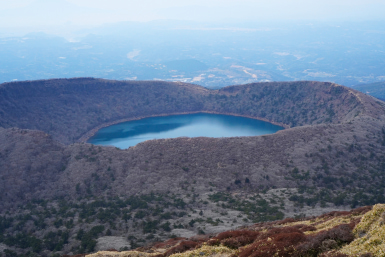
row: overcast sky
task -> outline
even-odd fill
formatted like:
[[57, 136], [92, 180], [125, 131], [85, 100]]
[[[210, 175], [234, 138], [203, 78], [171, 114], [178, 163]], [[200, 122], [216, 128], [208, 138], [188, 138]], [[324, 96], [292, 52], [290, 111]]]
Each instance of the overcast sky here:
[[384, 20], [385, 6], [385, 0], [267, 0], [164, 0], [0, 0], [0, 27], [25, 26], [57, 25], [66, 23], [76, 25], [99, 25], [105, 23], [121, 21], [147, 21], [161, 19], [171, 19], [203, 21], [269, 21], [306, 20], [322, 21], [345, 20], [351, 21], [374, 20]]

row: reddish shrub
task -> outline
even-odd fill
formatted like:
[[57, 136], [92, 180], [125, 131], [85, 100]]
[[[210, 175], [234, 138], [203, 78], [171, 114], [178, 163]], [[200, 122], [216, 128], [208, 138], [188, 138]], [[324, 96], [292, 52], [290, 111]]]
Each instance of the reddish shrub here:
[[321, 257], [349, 257], [351, 256], [342, 253], [330, 252], [326, 253], [324, 253], [318, 256]]
[[261, 234], [258, 238], [259, 239], [263, 239], [275, 236], [276, 235], [283, 233], [303, 233], [300, 230], [294, 227], [283, 227], [279, 228], [273, 228], [269, 230], [265, 233]]
[[365, 253], [363, 254], [362, 254], [358, 257], [373, 257], [373, 254], [371, 253]]
[[317, 230], [316, 227], [303, 224], [297, 224], [299, 225], [292, 226], [292, 227], [297, 229], [301, 231], [302, 232], [311, 231], [315, 231]]
[[217, 239], [209, 239], [211, 240], [207, 241], [207, 244], [211, 246], [216, 246], [220, 245], [221, 241]]
[[[306, 242], [300, 244], [297, 248], [298, 252], [297, 252], [296, 256], [311, 255], [316, 256], [322, 252], [332, 250], [332, 249], [345, 243], [348, 243], [354, 240], [354, 236], [351, 230], [355, 227], [350, 224], [343, 224], [335, 227], [326, 231], [321, 231], [314, 235], [308, 236]], [[331, 241], [335, 242], [336, 246], [332, 246]]]
[[360, 207], [355, 209], [351, 211], [352, 215], [361, 215], [367, 213], [367, 212], [372, 210], [373, 206], [363, 206], [365, 207]]
[[165, 253], [156, 255], [153, 257], [166, 257], [171, 255], [175, 253], [182, 253], [189, 250], [201, 245], [202, 244], [197, 242], [191, 241], [182, 241], [177, 245], [166, 251]]
[[223, 245], [232, 249], [237, 249], [243, 246], [253, 243], [256, 238], [257, 237], [245, 236], [240, 236], [238, 237], [232, 238], [228, 238], [221, 241], [221, 242]]
[[242, 246], [244, 245], [240, 243], [239, 238], [241, 237], [236, 237], [238, 238], [228, 238], [221, 241], [221, 242], [223, 245], [232, 249], [237, 249]]
[[239, 254], [239, 257], [264, 257], [273, 256], [277, 250], [275, 246], [272, 242], [268, 242], [267, 240], [261, 240], [256, 242], [255, 242], [251, 245], [241, 250]]
[[260, 232], [247, 230], [239, 230], [235, 231], [229, 231], [223, 232], [208, 241], [208, 245], [217, 245], [222, 244], [230, 248], [234, 249], [253, 243], [256, 238], [260, 235]]
[[118, 252], [118, 250], [111, 248], [106, 250], [107, 251], [114, 252]]
[[228, 238], [238, 237], [242, 236], [249, 237], [257, 237], [260, 233], [260, 232], [248, 230], [238, 230], [234, 231], [229, 231], [223, 232], [219, 234], [213, 238], [211, 239], [215, 239], [222, 240]]
[[187, 239], [188, 238], [179, 237], [175, 237], [177, 238], [172, 238], [164, 242], [157, 243], [151, 247], [156, 249], [160, 248], [167, 248], [175, 245], [182, 241]]
[[341, 224], [327, 231], [326, 235], [331, 239], [333, 239], [337, 241], [338, 242], [350, 242], [354, 240], [354, 236], [352, 232], [353, 228], [354, 228], [354, 224]]
[[291, 227], [284, 228], [274, 228], [260, 236], [254, 243], [241, 250], [239, 254], [240, 257], [265, 257], [272, 256], [287, 257], [291, 256], [295, 251], [295, 246], [302, 242], [306, 240], [304, 233], [295, 228]]
[[292, 233], [282, 233], [275, 236], [274, 239], [275, 242], [279, 242], [280, 244], [289, 245], [295, 245], [305, 240], [306, 238], [306, 236], [301, 232], [294, 232]]
[[291, 244], [294, 242], [295, 243], [305, 240], [305, 236], [299, 233], [291, 233], [289, 240], [285, 240], [284, 241], [282, 237], [280, 242], [273, 239], [270, 242], [266, 239], [260, 240], [241, 250], [239, 257], [265, 257], [272, 256], [287, 257], [292, 256], [295, 250], [295, 245]]

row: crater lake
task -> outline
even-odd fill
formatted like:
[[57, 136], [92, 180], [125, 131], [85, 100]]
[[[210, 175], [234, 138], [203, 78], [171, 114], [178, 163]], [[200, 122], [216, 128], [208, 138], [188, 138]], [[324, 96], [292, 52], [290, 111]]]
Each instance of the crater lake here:
[[200, 113], [196, 114], [177, 115], [153, 117], [120, 123], [103, 128], [97, 131], [87, 142], [95, 145], [114, 146], [123, 149], [128, 148], [146, 140], [182, 137], [216, 137], [214, 138], [225, 137], [256, 136], [270, 134], [274, 133], [285, 128], [270, 123], [255, 119], [236, 116], [215, 114]]

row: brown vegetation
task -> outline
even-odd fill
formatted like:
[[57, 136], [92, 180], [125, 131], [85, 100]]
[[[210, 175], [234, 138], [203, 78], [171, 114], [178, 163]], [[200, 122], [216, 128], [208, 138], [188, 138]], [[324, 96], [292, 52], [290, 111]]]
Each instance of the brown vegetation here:
[[229, 248], [233, 249], [237, 249], [241, 247], [252, 243], [256, 239], [257, 239], [260, 234], [261, 233], [256, 231], [242, 230], [239, 230], [235, 231], [228, 231], [221, 233], [214, 237], [210, 239], [207, 243], [209, 245], [219, 245], [221, 244]]
[[175, 246], [169, 249], [165, 252], [161, 254], [156, 255], [153, 257], [167, 257], [175, 253], [180, 253], [193, 249], [198, 246], [202, 244], [199, 243], [194, 241], [183, 241], [181, 242]]
[[179, 113], [204, 112], [224, 113], [254, 117], [280, 124], [285, 124], [291, 127], [306, 125], [314, 125], [322, 123], [333, 124], [350, 121], [355, 115], [363, 112], [374, 117], [378, 115], [377, 107], [367, 104], [368, 97], [357, 91], [331, 83], [313, 82], [281, 82], [259, 83], [228, 87], [218, 90], [209, 90], [199, 86], [189, 84], [147, 81], [117, 81], [88, 78], [77, 78], [5, 83], [0, 85], [0, 126], [7, 128], [13, 127], [42, 130], [52, 135], [57, 140], [66, 144], [75, 142], [94, 128], [120, 121], [159, 115], [167, 115]]
[[[135, 248], [162, 235], [162, 240], [170, 236], [173, 230], [201, 232], [221, 231], [215, 226], [223, 226], [223, 230], [231, 226], [280, 219], [287, 215], [320, 213], [325, 208], [347, 208], [384, 202], [385, 118], [384, 103], [356, 91], [332, 83], [300, 82], [257, 83], [211, 91], [198, 86], [178, 83], [154, 82], [128, 82], [91, 79], [65, 79], [55, 80], [0, 84], [0, 208], [6, 225], [0, 229], [6, 240], [14, 242], [16, 227], [28, 237], [32, 235], [50, 249], [49, 240], [44, 238], [48, 232], [61, 233], [66, 230], [69, 242], [64, 248], [68, 253], [71, 249], [86, 251], [96, 245], [93, 237], [81, 239], [80, 228], [90, 230], [92, 226], [103, 225], [114, 235], [136, 236], [132, 243]], [[291, 128], [269, 135], [257, 137], [221, 138], [181, 138], [147, 141], [125, 150], [80, 143], [70, 145], [96, 127], [119, 120], [177, 113], [212, 112], [249, 116], [287, 125]], [[291, 243], [306, 251], [310, 246], [319, 250], [333, 247], [349, 240], [348, 227], [339, 227], [331, 232], [325, 231], [317, 237], [314, 230], [320, 223], [298, 225], [299, 218], [255, 225], [250, 234], [213, 239], [208, 242], [235, 248], [245, 246], [251, 254], [257, 245], [264, 244], [264, 251], [270, 251], [275, 246], [285, 254], [294, 253]], [[169, 254], [198, 246], [203, 240], [189, 240], [172, 245]], [[280, 232], [264, 238], [262, 230], [270, 227], [288, 226], [292, 228], [277, 228]], [[347, 216], [347, 212], [335, 212], [321, 217], [325, 220]], [[28, 207], [31, 202], [39, 203], [33, 211]], [[351, 219], [368, 209], [360, 209]]]

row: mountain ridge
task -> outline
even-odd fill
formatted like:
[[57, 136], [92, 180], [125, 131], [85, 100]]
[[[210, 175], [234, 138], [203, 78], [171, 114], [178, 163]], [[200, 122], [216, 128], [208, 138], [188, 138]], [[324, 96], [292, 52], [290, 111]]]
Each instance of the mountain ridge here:
[[[308, 125], [320, 123], [332, 123], [344, 116], [349, 119], [344, 110], [335, 106], [326, 106], [324, 97], [330, 97], [336, 99], [336, 104], [340, 106], [352, 106], [356, 103], [358, 108], [365, 108], [375, 113], [375, 107], [363, 105], [368, 101], [358, 104], [361, 98], [368, 99], [369, 97], [357, 91], [331, 83], [309, 82], [285, 82], [257, 83], [240, 86], [227, 87], [219, 90], [211, 90], [195, 85], [179, 83], [144, 81], [144, 82], [115, 81], [87, 78], [44, 80], [39, 81], [4, 83], [0, 85], [1, 108], [0, 127], [16, 127], [41, 130], [53, 135], [55, 139], [67, 144], [74, 142], [88, 132], [104, 124], [108, 124], [123, 120], [141, 118], [156, 115], [170, 115], [183, 112], [208, 112], [225, 113], [253, 117], [288, 126]], [[315, 95], [316, 99], [304, 99], [307, 89], [311, 95], [311, 89], [306, 85], [313, 85], [320, 95]], [[275, 100], [269, 99], [267, 94], [275, 94]], [[342, 100], [337, 98], [341, 94], [346, 95], [346, 99]], [[290, 108], [296, 111], [294, 116], [286, 108]], [[306, 109], [313, 112], [311, 118], [309, 113], [303, 113]], [[287, 90], [284, 85], [291, 86], [293, 90]], [[302, 101], [300, 106], [292, 100]], [[278, 106], [287, 102], [289, 106]], [[38, 115], [40, 122], [34, 121]], [[327, 98], [328, 104], [332, 104], [331, 100]], [[314, 113], [321, 110], [324, 114]], [[341, 101], [353, 101], [348, 104]], [[326, 117], [321, 121], [322, 115]], [[55, 90], [60, 95], [55, 95]], [[286, 97], [298, 97], [292, 99]], [[73, 120], [75, 127], [71, 124]], [[348, 111], [352, 112], [353, 108]]]

